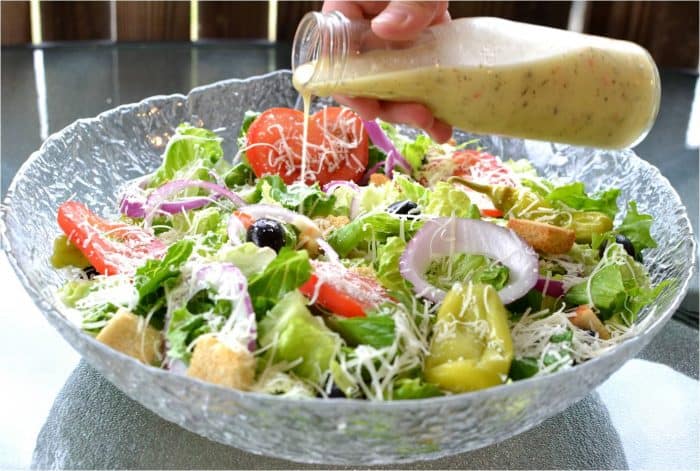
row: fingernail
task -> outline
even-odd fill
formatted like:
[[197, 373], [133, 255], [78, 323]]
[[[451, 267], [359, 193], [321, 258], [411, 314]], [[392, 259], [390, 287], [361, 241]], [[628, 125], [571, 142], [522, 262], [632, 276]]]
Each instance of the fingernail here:
[[404, 10], [396, 8], [389, 8], [385, 10], [372, 20], [372, 24], [384, 24], [400, 26], [403, 22], [407, 20], [409, 15]]

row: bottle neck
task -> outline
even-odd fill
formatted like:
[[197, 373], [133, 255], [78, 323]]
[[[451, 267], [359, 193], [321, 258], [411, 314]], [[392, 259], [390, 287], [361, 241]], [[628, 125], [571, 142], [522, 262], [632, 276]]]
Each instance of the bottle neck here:
[[298, 27], [293, 41], [292, 54], [292, 70], [294, 74], [295, 85], [299, 90], [310, 84], [322, 82], [334, 84], [341, 80], [343, 75], [350, 49], [351, 22], [340, 12], [333, 12], [325, 13], [311, 12], [303, 17]]

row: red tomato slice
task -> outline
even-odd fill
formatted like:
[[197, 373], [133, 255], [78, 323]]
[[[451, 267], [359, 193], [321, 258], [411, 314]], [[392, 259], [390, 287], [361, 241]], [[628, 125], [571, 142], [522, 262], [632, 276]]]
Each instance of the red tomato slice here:
[[493, 209], [489, 208], [485, 208], [480, 210], [481, 215], [487, 217], [498, 218], [502, 218], [504, 214], [501, 210], [493, 208]]
[[451, 158], [455, 165], [453, 176], [462, 176], [481, 183], [495, 185], [515, 186], [512, 172], [500, 162], [498, 158], [486, 152], [470, 149], [456, 151]]
[[140, 228], [122, 223], [108, 221], [97, 216], [81, 203], [74, 201], [69, 201], [62, 204], [58, 209], [57, 222], [68, 238], [85, 256], [99, 273], [109, 275], [120, 273], [131, 273], [148, 259], [159, 258], [164, 254], [167, 248], [164, 243]]
[[302, 293], [320, 306], [338, 315], [346, 317], [366, 317], [366, 312], [377, 307], [390, 299], [380, 284], [374, 279], [351, 271], [340, 265], [324, 262], [314, 262], [314, 272], [308, 281], [299, 288]]
[[[306, 184], [317, 182], [322, 185], [332, 180], [360, 180], [366, 169], [368, 161], [368, 138], [359, 116], [350, 110], [337, 107], [328, 107], [309, 117]], [[278, 175], [288, 184], [300, 180], [303, 133], [303, 113], [297, 110], [282, 108], [273, 108], [261, 114], [251, 125], [248, 131], [246, 156], [257, 177], [274, 174]]]

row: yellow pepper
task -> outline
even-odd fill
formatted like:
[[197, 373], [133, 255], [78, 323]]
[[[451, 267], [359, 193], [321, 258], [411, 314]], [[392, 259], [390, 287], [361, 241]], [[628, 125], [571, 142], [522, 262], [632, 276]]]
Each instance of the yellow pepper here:
[[466, 392], [485, 388], [502, 383], [507, 376], [513, 356], [513, 350], [508, 321], [507, 312], [496, 291], [491, 285], [466, 283], [455, 284], [446, 296], [438, 312], [429, 354], [426, 358], [424, 370], [425, 379], [445, 390], [456, 392]]

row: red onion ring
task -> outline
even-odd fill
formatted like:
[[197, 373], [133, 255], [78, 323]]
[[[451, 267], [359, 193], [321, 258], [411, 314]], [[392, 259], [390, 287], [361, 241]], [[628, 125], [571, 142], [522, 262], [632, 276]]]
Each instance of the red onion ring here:
[[509, 281], [498, 293], [504, 304], [510, 303], [526, 294], [537, 283], [538, 273], [538, 259], [536, 253], [511, 230], [480, 220], [456, 218], [436, 218], [427, 221], [408, 243], [399, 263], [400, 272], [404, 278], [413, 284], [414, 293], [425, 297], [436, 303], [444, 299], [446, 292], [430, 284], [423, 277], [432, 259], [444, 256], [451, 256], [458, 253], [470, 253], [481, 254], [498, 260], [510, 269]]
[[534, 289], [541, 292], [546, 295], [552, 297], [557, 298], [565, 294], [566, 290], [565, 291], [564, 285], [561, 281], [555, 280], [549, 278], [545, 278], [540, 276], [534, 286]]

